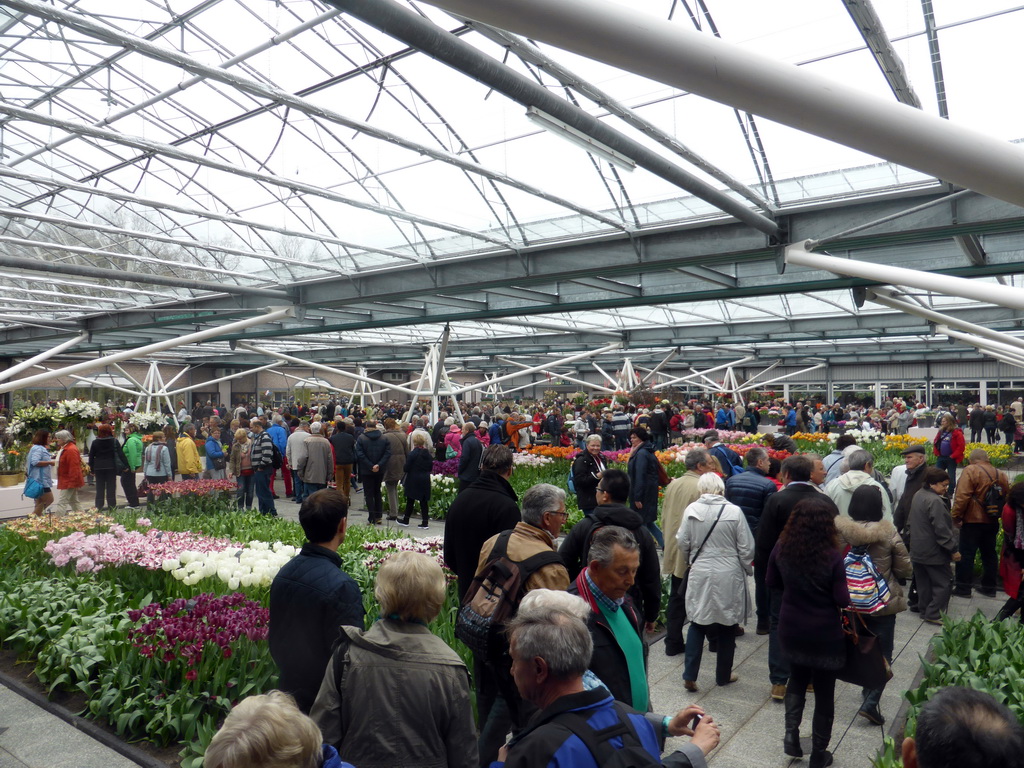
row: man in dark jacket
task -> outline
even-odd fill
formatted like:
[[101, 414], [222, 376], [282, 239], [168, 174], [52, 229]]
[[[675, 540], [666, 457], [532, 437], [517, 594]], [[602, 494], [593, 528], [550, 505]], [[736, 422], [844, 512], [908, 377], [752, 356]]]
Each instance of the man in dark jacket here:
[[665, 546], [661, 529], [657, 526], [659, 482], [658, 461], [647, 430], [642, 427], [635, 427], [628, 434], [633, 449], [627, 466], [630, 485], [630, 507], [638, 513], [644, 521], [646, 528], [653, 535], [659, 546]]
[[479, 478], [483, 451], [483, 446], [476, 434], [475, 426], [471, 421], [463, 425], [461, 443], [461, 452], [458, 467], [459, 489], [459, 495], [474, 482]]
[[513, 468], [512, 452], [506, 445], [490, 445], [484, 453], [480, 475], [476, 482], [452, 502], [445, 523], [443, 554], [446, 565], [456, 574], [458, 594], [460, 604], [476, 573], [480, 554], [484, 542], [501, 532], [515, 527], [521, 518], [518, 498], [509, 481]]
[[357, 438], [355, 446], [355, 455], [359, 465], [359, 473], [363, 483], [364, 498], [368, 514], [368, 519], [371, 524], [380, 524], [383, 512], [381, 485], [386, 469], [391, 457], [391, 445], [378, 428], [375, 420], [369, 418], [365, 423], [365, 428], [362, 434]]
[[[755, 538], [766, 501], [778, 491], [775, 485], [767, 476], [770, 461], [767, 451], [758, 445], [748, 450], [746, 457], [747, 470], [726, 479], [725, 484], [725, 496], [728, 501], [740, 507]], [[757, 634], [764, 635], [769, 633], [769, 609], [767, 592], [763, 580], [758, 580], [755, 576], [755, 599], [757, 622]]]
[[280, 671], [279, 689], [293, 695], [303, 712], [308, 713], [318, 693], [331, 652], [342, 625], [362, 627], [364, 614], [362, 596], [356, 582], [340, 569], [342, 562], [337, 552], [345, 537], [348, 509], [344, 496], [334, 490], [321, 490], [308, 497], [300, 509], [299, 520], [308, 541], [297, 556], [281, 568], [271, 585], [269, 639], [270, 652]]
[[659, 404], [655, 408], [650, 417], [648, 425], [654, 444], [655, 450], [661, 450], [665, 448], [668, 442], [669, 418], [666, 412], [667, 406], [663, 406]]
[[335, 477], [337, 488], [350, 504], [352, 467], [355, 461], [355, 435], [347, 429], [344, 420], [340, 419], [335, 422], [335, 428], [330, 438], [330, 442], [334, 453]]
[[[824, 472], [821, 459], [817, 456], [798, 455], [787, 458], [782, 464], [779, 475], [789, 482], [782, 490], [770, 496], [765, 504], [756, 536], [754, 566], [756, 582], [764, 583], [769, 557], [794, 507], [802, 500], [809, 499], [831, 502], [830, 498], [819, 490], [812, 482], [812, 476], [822, 476]], [[781, 590], [768, 590], [769, 614], [769, 645], [768, 660], [772, 699], [783, 701], [790, 672], [788, 663], [782, 655], [777, 633], [781, 603]]]
[[583, 598], [592, 607], [587, 623], [594, 645], [590, 668], [604, 684], [616, 699], [640, 711], [649, 711], [650, 697], [647, 675], [648, 646], [645, 640], [641, 618], [628, 594], [629, 588], [633, 585], [640, 561], [639, 547], [629, 530], [616, 526], [607, 526], [596, 532], [591, 546], [589, 563], [570, 586], [568, 591]]
[[639, 547], [640, 561], [635, 583], [630, 587], [629, 593], [643, 618], [647, 629], [651, 631], [660, 611], [661, 593], [661, 583], [657, 545], [638, 514], [626, 506], [629, 493], [629, 481], [627, 475], [620, 470], [606, 470], [597, 486], [597, 505], [592, 516], [585, 516], [563, 540], [559, 550], [571, 578], [575, 579], [588, 563], [592, 541], [597, 532], [607, 526], [618, 526], [629, 530]]

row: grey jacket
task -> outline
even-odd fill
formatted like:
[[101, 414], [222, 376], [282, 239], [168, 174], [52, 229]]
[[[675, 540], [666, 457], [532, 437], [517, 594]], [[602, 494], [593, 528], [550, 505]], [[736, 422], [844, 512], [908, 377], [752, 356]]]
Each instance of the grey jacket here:
[[311, 434], [301, 443], [304, 449], [295, 467], [304, 483], [323, 485], [334, 477], [334, 467], [333, 452], [329, 441], [320, 434]]
[[953, 554], [958, 550], [958, 533], [954, 529], [951, 515], [945, 500], [925, 485], [915, 494], [909, 514], [909, 523], [911, 546], [910, 553], [912, 562], [924, 565], [944, 565], [950, 562]]
[[[457, 654], [425, 626], [383, 618], [365, 632], [352, 627], [342, 627], [345, 633], [331, 660], [310, 715], [320, 728], [325, 743], [336, 746], [342, 758], [364, 768], [474, 768], [478, 766], [477, 738], [470, 700], [470, 683], [467, 669]], [[341, 691], [336, 685], [335, 665], [343, 664]]]

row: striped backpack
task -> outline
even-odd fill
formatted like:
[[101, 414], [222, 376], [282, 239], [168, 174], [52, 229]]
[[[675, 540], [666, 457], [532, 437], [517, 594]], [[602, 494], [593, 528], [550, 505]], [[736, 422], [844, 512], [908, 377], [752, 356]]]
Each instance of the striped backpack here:
[[886, 607], [891, 595], [887, 582], [880, 574], [867, 551], [867, 546], [850, 548], [844, 560], [847, 583], [851, 601], [850, 608], [856, 612], [868, 614], [876, 613]]

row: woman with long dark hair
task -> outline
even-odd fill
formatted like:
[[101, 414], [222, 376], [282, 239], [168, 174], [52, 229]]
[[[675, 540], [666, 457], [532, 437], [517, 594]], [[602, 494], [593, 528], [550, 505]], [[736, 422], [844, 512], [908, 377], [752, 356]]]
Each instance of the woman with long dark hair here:
[[[1024, 585], [1021, 580], [1024, 576], [1024, 481], [1016, 483], [1011, 487], [1002, 514], [1002, 523], [1004, 535], [1004, 543], [1001, 555], [999, 571], [1003, 582], [1003, 586], [1008, 598], [994, 619], [998, 621], [1011, 617], [1024, 606]], [[1024, 611], [1021, 612], [1021, 621], [1024, 625]]]
[[834, 716], [834, 692], [837, 672], [845, 663], [845, 645], [840, 613], [850, 602], [842, 553], [835, 524], [835, 508], [827, 498], [813, 498], [796, 504], [769, 558], [766, 580], [768, 587], [782, 590], [778, 635], [782, 651], [790, 660], [791, 672], [785, 696], [785, 726], [784, 753], [791, 757], [803, 757], [799, 735], [808, 684], [814, 683], [815, 703], [812, 723], [812, 747], [809, 768], [823, 768], [832, 764], [832, 756], [828, 749]]

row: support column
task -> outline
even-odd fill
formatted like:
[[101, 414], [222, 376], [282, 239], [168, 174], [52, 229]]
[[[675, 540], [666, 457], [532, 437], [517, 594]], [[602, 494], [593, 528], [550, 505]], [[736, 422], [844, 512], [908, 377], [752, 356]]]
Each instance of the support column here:
[[785, 403], [790, 404], [790, 385], [788, 382], [783, 384], [783, 399]]
[[988, 399], [987, 395], [988, 387], [988, 381], [983, 379], [979, 381], [979, 398], [978, 402], [983, 406], [988, 405]]

